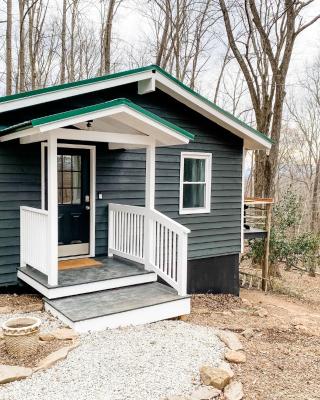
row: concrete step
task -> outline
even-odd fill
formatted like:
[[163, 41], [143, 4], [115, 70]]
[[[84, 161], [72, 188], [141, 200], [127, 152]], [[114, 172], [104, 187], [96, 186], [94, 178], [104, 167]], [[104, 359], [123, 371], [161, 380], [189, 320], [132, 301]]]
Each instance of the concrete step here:
[[83, 332], [103, 330], [107, 328], [116, 328], [122, 326], [137, 325], [154, 322], [165, 319], [171, 318], [190, 313], [190, 296], [179, 296], [172, 288], [157, 282], [131, 286], [78, 295], [57, 299], [44, 299], [45, 303], [45, 309], [57, 317], [63, 322], [77, 331], [83, 333]]

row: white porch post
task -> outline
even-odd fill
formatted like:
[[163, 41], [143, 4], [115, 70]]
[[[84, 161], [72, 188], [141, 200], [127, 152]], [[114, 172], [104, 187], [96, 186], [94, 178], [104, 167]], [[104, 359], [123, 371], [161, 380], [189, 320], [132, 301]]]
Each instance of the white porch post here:
[[155, 146], [153, 143], [152, 145], [146, 147], [146, 185], [145, 204], [146, 208], [152, 209], [154, 208], [155, 198]]
[[48, 175], [48, 253], [47, 269], [48, 273], [48, 284], [53, 286], [58, 284], [58, 197], [57, 190], [58, 192], [57, 183], [57, 138], [53, 136], [49, 136], [48, 141], [47, 167]]
[[145, 219], [144, 249], [145, 269], [151, 269], [150, 265], [153, 258], [153, 248], [152, 246], [154, 242], [153, 233], [154, 235], [153, 222], [151, 215], [150, 210], [154, 209], [155, 199], [155, 143], [146, 147], [146, 180], [145, 203], [146, 210]]

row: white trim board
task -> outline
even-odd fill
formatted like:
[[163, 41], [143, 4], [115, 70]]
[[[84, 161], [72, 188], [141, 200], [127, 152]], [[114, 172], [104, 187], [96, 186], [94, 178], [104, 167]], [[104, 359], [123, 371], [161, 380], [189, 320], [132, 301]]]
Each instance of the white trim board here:
[[84, 283], [76, 285], [64, 286], [48, 288], [19, 269], [16, 276], [20, 279], [36, 290], [48, 299], [53, 299], [100, 291], [141, 284], [153, 282], [156, 282], [157, 278], [156, 273], [151, 272], [142, 274], [93, 282]]
[[[90, 222], [89, 245], [89, 254], [80, 256], [83, 257], [87, 256], [91, 257], [95, 257], [95, 225], [96, 203], [96, 146], [80, 144], [58, 143], [57, 148], [86, 149], [90, 150]], [[41, 145], [41, 209], [45, 209], [45, 149], [48, 143], [44, 142]]]
[[68, 318], [45, 301], [45, 310], [49, 312], [56, 317], [79, 333], [86, 333], [92, 331], [101, 331], [107, 329], [113, 329], [132, 325], [136, 326], [176, 317], [183, 315], [190, 314], [190, 307], [191, 298], [182, 298], [179, 299], [146, 307], [142, 307], [140, 308], [104, 316], [73, 322]]
[[[211, 194], [212, 172], [212, 153], [206, 152], [181, 152], [180, 159], [180, 175], [179, 198], [179, 214], [183, 215], [192, 214], [202, 214], [211, 212]], [[201, 159], [205, 160], [205, 182], [201, 182], [201, 184], [205, 183], [205, 206], [201, 208], [183, 208], [183, 189], [185, 184], [200, 184], [200, 182], [194, 182], [186, 183], [184, 180], [184, 159]]]

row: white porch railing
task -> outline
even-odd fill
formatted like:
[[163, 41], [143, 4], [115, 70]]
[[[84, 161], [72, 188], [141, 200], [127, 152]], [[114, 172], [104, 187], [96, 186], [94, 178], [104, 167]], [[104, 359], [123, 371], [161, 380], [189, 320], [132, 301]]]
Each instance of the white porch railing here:
[[187, 244], [189, 229], [174, 221], [156, 210], [148, 208], [116, 204], [109, 204], [109, 219], [108, 252], [109, 256], [116, 255], [144, 264], [146, 268], [155, 272], [170, 285], [177, 290], [180, 295], [185, 295], [187, 291]]
[[48, 211], [24, 206], [20, 207], [20, 265], [24, 266], [28, 265], [47, 275], [48, 275], [48, 257], [47, 253], [48, 249]]

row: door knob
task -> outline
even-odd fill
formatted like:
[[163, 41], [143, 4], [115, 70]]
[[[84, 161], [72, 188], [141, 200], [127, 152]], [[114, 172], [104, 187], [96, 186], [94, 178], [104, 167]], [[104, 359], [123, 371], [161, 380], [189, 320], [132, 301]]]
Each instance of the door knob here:
[[90, 210], [90, 206], [86, 205], [85, 208], [85, 210]]

